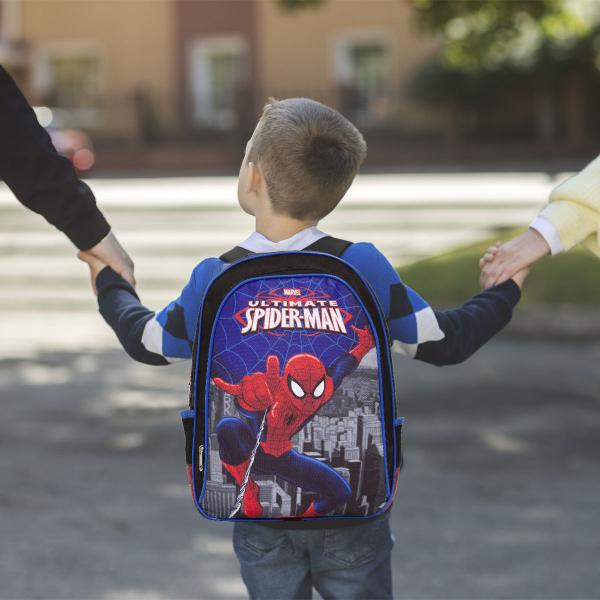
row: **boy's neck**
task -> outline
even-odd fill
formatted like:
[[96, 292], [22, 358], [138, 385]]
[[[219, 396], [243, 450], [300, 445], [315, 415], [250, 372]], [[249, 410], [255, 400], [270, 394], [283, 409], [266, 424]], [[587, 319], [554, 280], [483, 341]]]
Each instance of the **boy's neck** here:
[[280, 215], [270, 212], [267, 214], [257, 214], [255, 218], [255, 230], [271, 241], [278, 242], [289, 238], [307, 228], [318, 225], [318, 220], [302, 221], [294, 219], [285, 215]]

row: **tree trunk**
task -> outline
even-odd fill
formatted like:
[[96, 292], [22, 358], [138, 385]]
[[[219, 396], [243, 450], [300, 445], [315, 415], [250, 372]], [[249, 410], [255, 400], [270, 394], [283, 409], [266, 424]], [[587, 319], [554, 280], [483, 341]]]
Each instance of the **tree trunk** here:
[[542, 85], [538, 91], [537, 104], [538, 109], [536, 115], [537, 134], [539, 140], [545, 143], [551, 143], [555, 142], [558, 136], [558, 111], [556, 94], [552, 88], [546, 85]]
[[456, 102], [452, 102], [447, 108], [446, 111], [445, 143], [450, 149], [454, 149], [459, 145], [461, 140], [460, 115], [460, 108]]
[[584, 99], [585, 90], [583, 78], [576, 75], [569, 78], [566, 82], [563, 97], [563, 111], [567, 144], [572, 148], [577, 148], [582, 146], [585, 140], [585, 130], [586, 120]]

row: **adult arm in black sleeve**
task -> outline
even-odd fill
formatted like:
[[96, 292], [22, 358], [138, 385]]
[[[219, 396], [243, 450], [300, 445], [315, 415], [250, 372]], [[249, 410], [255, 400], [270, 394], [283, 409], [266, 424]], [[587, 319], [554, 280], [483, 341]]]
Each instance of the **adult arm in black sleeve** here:
[[110, 226], [98, 208], [93, 194], [88, 186], [79, 179], [70, 161], [57, 153], [47, 132], [40, 126], [32, 109], [9, 74], [0, 65], [0, 179], [4, 181], [23, 205], [41, 215], [50, 223], [66, 234], [73, 243], [81, 250], [92, 248], [109, 234]]
[[522, 295], [519, 286], [512, 279], [490, 288], [476, 295], [459, 308], [445, 311], [433, 311], [445, 338], [438, 341], [425, 342], [419, 345], [415, 355], [416, 359], [438, 366], [462, 363], [498, 333], [510, 322], [513, 310]]

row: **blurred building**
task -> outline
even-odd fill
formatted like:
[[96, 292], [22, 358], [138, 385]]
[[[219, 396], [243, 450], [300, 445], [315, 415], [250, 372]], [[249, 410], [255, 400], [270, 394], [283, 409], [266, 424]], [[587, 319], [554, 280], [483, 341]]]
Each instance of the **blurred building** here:
[[227, 153], [227, 145], [236, 145], [236, 161], [240, 143], [252, 129], [260, 109], [269, 96], [307, 95], [334, 105], [363, 126], [377, 126], [402, 117], [409, 128], [427, 127], [432, 116], [397, 102], [406, 75], [436, 48], [432, 42], [419, 37], [411, 23], [410, 6], [402, 2], [350, 2], [331, 0], [319, 7], [289, 14], [271, 0], [188, 1], [184, 0], [122, 0], [118, 2], [57, 0], [0, 0], [1, 59], [18, 79], [33, 104], [49, 106], [59, 127], [80, 127], [91, 133], [97, 145], [145, 144], [189, 141], [196, 147], [206, 143]]
[[[93, 0], [82, 2], [67, 0], [0, 0], [0, 22], [4, 25], [6, 15], [10, 15], [10, 34], [3, 45], [14, 50], [15, 59], [7, 65], [16, 76], [33, 104], [49, 106], [60, 126], [81, 127], [93, 132], [98, 139], [131, 139], [140, 133], [139, 103], [143, 103], [140, 96], [163, 97], [171, 93], [176, 82], [173, 66], [175, 62], [173, 7], [171, 0], [106, 2]], [[164, 114], [162, 118], [167, 126], [172, 115]]]
[[238, 164], [241, 150], [267, 97], [309, 96], [334, 106], [354, 121], [368, 137], [370, 164], [391, 164], [409, 156], [420, 161], [447, 148], [456, 153], [458, 123], [467, 130], [483, 118], [481, 130], [520, 132], [531, 118], [527, 98], [515, 101], [510, 110], [484, 110], [475, 121], [473, 107], [462, 110], [460, 114], [414, 101], [409, 92], [412, 75], [438, 52], [439, 43], [417, 31], [411, 3], [398, 0], [359, 1], [326, 0], [323, 4], [291, 12], [283, 10], [277, 0], [120, 0], [114, 3], [103, 0], [0, 0], [0, 59], [17, 78], [33, 104], [50, 107], [55, 126], [82, 128], [94, 139], [100, 167], [231, 168]]

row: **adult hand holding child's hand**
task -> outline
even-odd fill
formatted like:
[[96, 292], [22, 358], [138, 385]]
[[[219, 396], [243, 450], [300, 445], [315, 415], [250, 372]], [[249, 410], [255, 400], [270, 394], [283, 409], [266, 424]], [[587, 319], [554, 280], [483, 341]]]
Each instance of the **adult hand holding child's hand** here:
[[79, 258], [89, 263], [90, 262], [79, 254], [86, 254], [94, 257], [105, 265], [109, 266], [134, 287], [136, 286], [134, 274], [134, 263], [113, 232], [111, 231], [107, 236], [94, 246], [78, 254]]
[[531, 228], [508, 242], [502, 244], [498, 241], [495, 247], [489, 247], [479, 264], [481, 270], [480, 283], [482, 290], [504, 282], [511, 278], [517, 280], [518, 273], [549, 253], [548, 245], [542, 236], [535, 230]]
[[88, 264], [90, 270], [91, 284], [95, 295], [97, 295], [96, 283], [96, 279], [100, 271], [104, 269], [108, 265], [102, 261], [89, 251], [79, 251], [76, 256], [82, 261]]
[[481, 270], [480, 284], [483, 290], [504, 282], [511, 278], [516, 282], [518, 286], [522, 289], [525, 280], [529, 273], [529, 264], [538, 259], [529, 260], [531, 253], [523, 252], [523, 247], [519, 253], [518, 245], [512, 243], [519, 239], [517, 238], [503, 245], [499, 240], [494, 246], [489, 246], [481, 259], [478, 264]]

